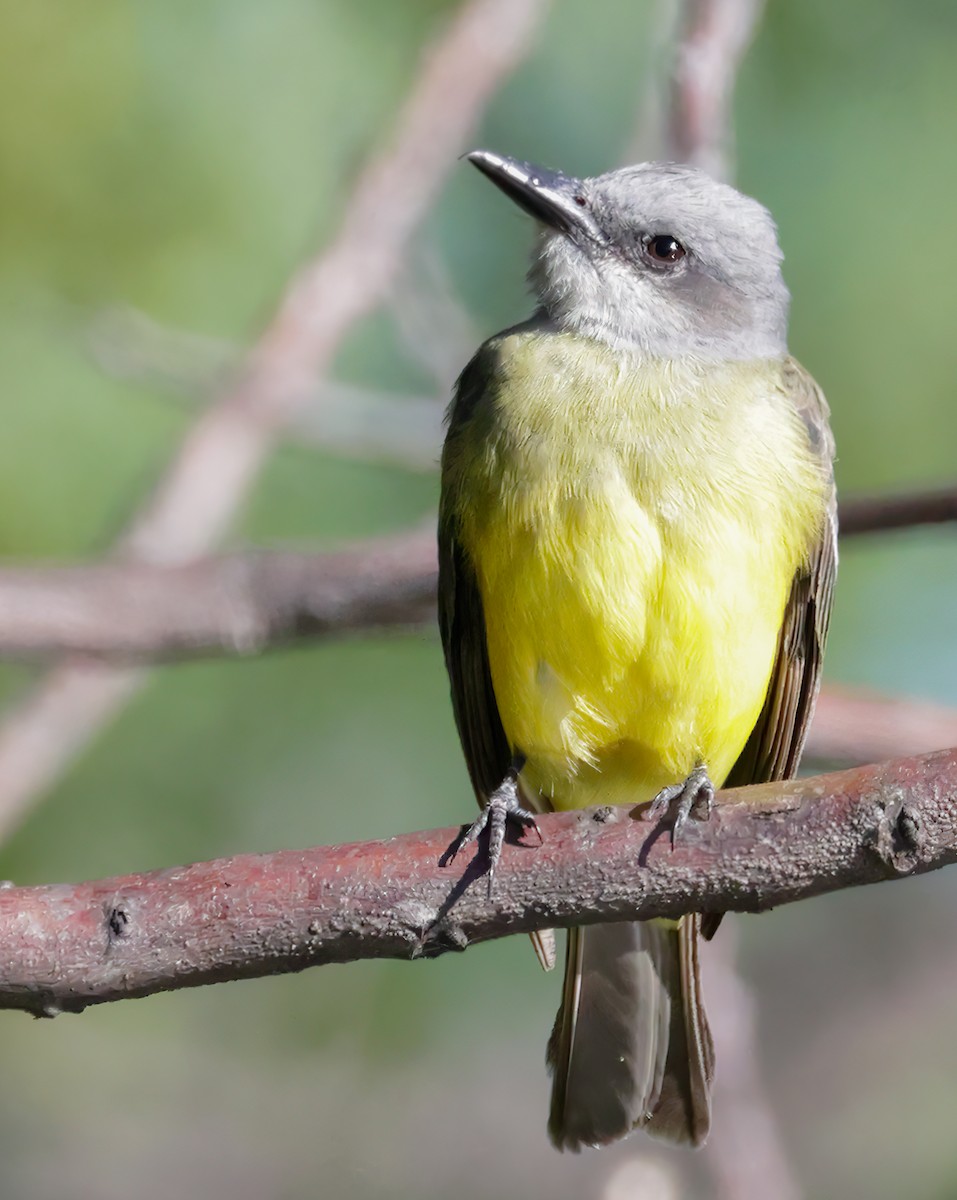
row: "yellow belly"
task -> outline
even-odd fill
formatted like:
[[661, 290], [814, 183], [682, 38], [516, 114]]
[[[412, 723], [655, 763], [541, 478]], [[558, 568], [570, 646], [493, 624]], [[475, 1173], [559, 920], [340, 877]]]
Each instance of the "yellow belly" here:
[[676, 379], [672, 365], [647, 363], [623, 377], [617, 362], [592, 350], [568, 362], [567, 347], [519, 343], [512, 368], [506, 353], [492, 413], [480, 415], [481, 450], [462, 448], [460, 530], [482, 594], [492, 682], [503, 726], [512, 748], [525, 756], [522, 784], [555, 808], [644, 801], [703, 762], [720, 785], [743, 748], [764, 701], [788, 592], [821, 517], [823, 484], [799, 423], [785, 405], [761, 399], [775, 388], [758, 368], [725, 363]]
[[716, 782], [721, 783], [743, 747], [762, 707], [791, 576], [761, 553], [756, 540], [735, 530], [703, 554], [687, 530], [662, 528], [622, 485], [609, 484], [600, 497], [570, 502], [557, 513], [546, 537], [540, 529], [517, 537], [491, 524], [486, 535], [500, 546], [507, 537], [512, 551], [499, 559], [499, 569], [486, 573], [482, 590], [493, 687], [509, 743], [527, 757], [522, 780], [556, 808], [643, 801], [703, 761]]

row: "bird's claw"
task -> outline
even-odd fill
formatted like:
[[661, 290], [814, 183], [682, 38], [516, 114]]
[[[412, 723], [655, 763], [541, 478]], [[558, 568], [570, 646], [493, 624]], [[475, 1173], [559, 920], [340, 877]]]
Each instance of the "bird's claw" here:
[[699, 819], [708, 820], [714, 807], [715, 788], [704, 765], [698, 765], [683, 782], [663, 788], [654, 798], [642, 818], [646, 820], [661, 820], [675, 807], [669, 838], [673, 848], [677, 838], [688, 817], [694, 813]]
[[496, 869], [500, 860], [508, 821], [512, 820], [524, 828], [533, 828], [542, 841], [534, 813], [523, 807], [520, 800], [516, 778], [511, 774], [492, 792], [478, 817], [458, 839], [449, 858], [450, 863], [462, 848], [479, 838], [483, 831], [488, 827], [488, 893], [491, 897]]

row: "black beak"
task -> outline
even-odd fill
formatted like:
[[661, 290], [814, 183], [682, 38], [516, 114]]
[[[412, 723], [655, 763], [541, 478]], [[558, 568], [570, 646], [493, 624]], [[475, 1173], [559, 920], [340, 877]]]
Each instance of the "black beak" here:
[[477, 150], [468, 154], [467, 158], [521, 208], [546, 226], [571, 236], [584, 235], [593, 240], [602, 241], [602, 235], [592, 215], [583, 182], [578, 179], [519, 160], [501, 156], [489, 151]]

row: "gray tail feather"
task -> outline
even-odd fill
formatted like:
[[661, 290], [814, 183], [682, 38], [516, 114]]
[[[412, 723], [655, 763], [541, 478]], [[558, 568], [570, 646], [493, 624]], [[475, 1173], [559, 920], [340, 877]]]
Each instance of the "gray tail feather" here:
[[714, 1067], [713, 1044], [700, 997], [697, 954], [699, 917], [690, 915], [677, 924], [669, 922], [617, 923], [570, 930], [562, 1002], [549, 1045], [548, 1060], [554, 1076], [549, 1134], [560, 1149], [610, 1143], [639, 1126], [670, 1141], [700, 1146], [710, 1128], [710, 1089]]

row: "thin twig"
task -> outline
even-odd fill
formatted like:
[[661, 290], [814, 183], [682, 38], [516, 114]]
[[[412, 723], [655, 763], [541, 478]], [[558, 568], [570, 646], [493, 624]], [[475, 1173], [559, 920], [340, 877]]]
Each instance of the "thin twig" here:
[[[263, 650], [297, 639], [368, 628], [403, 627], [431, 617], [437, 573], [434, 532], [424, 529], [354, 544], [339, 551], [287, 553], [261, 550], [168, 566], [112, 561], [79, 565], [0, 567], [0, 658], [44, 658], [69, 653], [140, 661]], [[944, 707], [915, 701], [888, 700], [862, 693], [832, 694], [819, 724], [829, 726], [831, 735], [815, 735], [810, 752], [843, 761], [919, 753], [957, 742], [952, 711]], [[843, 537], [901, 526], [901, 512], [927, 516], [929, 507], [904, 496], [843, 502], [841, 513], [849, 518]], [[945, 511], [943, 504], [933, 510], [935, 520]]]
[[684, 30], [679, 43], [669, 110], [669, 157], [698, 166], [717, 178], [729, 178], [733, 146], [731, 104], [734, 86], [741, 61], [755, 33], [763, 8], [763, 0], [685, 0]]
[[[0, 659], [37, 660], [67, 653], [128, 664], [261, 652], [302, 639], [312, 640], [377, 629], [408, 630], [433, 624], [437, 570], [434, 530], [425, 528], [392, 537], [357, 543], [329, 552], [254, 551], [199, 560], [179, 566], [103, 562], [84, 566], [7, 568], [0, 571]], [[820, 695], [807, 746], [807, 758], [824, 763], [862, 763], [919, 754], [957, 743], [957, 710], [917, 698], [887, 697], [865, 690], [828, 685]], [[45, 699], [42, 691], [21, 716], [0, 728], [0, 753], [6, 790], [23, 795], [50, 782], [62, 738], [66, 754], [78, 746], [110, 707], [129, 696], [141, 678], [139, 672], [112, 673], [99, 661], [56, 672], [57, 685]], [[71, 725], [70, 712], [83, 713], [83, 722]], [[7, 826], [0, 808], [0, 840]]]
[[242, 361], [241, 347], [233, 342], [161, 323], [146, 312], [129, 305], [119, 305], [100, 310], [90, 320], [69, 310], [71, 331], [80, 323], [83, 348], [102, 372], [108, 376], [159, 389], [196, 403], [223, 389], [225, 380], [235, 373]]
[[957, 486], [951, 485], [919, 492], [877, 495], [850, 498], [842, 503], [840, 514], [841, 533], [846, 537], [870, 533], [891, 531], [949, 522], [957, 520]]
[[[6, 568], [0, 571], [0, 658], [33, 660], [67, 653], [128, 664], [260, 652], [301, 639], [316, 639], [377, 629], [407, 630], [433, 624], [437, 570], [434, 532], [430, 527], [325, 552], [252, 551], [169, 566], [107, 562], [82, 566]], [[821, 692], [807, 747], [807, 757], [821, 762], [860, 763], [924, 753], [957, 743], [957, 711], [942, 704], [830, 685]], [[28, 710], [19, 725], [0, 728], [0, 759], [6, 772], [5, 787], [21, 792], [47, 781], [45, 772], [61, 736], [74, 738], [76, 746], [104, 709], [129, 694], [141, 676], [131, 671], [123, 684], [100, 663], [87, 662], [68, 686], [69, 672], [62, 671], [40, 719]], [[68, 718], [74, 703], [87, 719], [74, 735]], [[0, 838], [5, 827], [0, 809]]]
[[719, 935], [701, 956], [703, 983], [720, 1070], [716, 1071], [713, 1130], [703, 1158], [714, 1179], [719, 1200], [798, 1200], [802, 1192], [796, 1182], [783, 1145], [775, 1115], [761, 1077], [754, 997], [734, 966], [737, 956], [736, 927], [726, 920]]
[[[157, 489], [120, 540], [118, 550], [125, 560], [163, 564], [182, 563], [208, 550], [226, 531], [281, 431], [313, 391], [349, 329], [387, 297], [408, 242], [497, 86], [527, 51], [548, 0], [472, 0], [461, 8], [438, 43], [428, 52], [387, 145], [368, 164], [347, 201], [340, 229], [328, 248], [290, 282], [274, 318], [251, 353], [239, 378], [193, 425]], [[76, 753], [135, 691], [142, 676], [132, 671], [112, 679], [102, 666], [91, 672], [83, 663], [65, 663], [42, 680], [0, 727], [0, 830], [13, 827], [38, 794], [66, 768]], [[16, 770], [29, 757], [31, 770]]]
[[806, 752], [809, 757], [822, 762], [863, 764], [900, 756], [913, 756], [957, 744], [957, 710], [944, 705], [914, 698], [880, 696], [870, 691], [830, 685], [820, 693]]
[[199, 559], [180, 565], [103, 562], [86, 567], [8, 568], [0, 573], [0, 656], [28, 659], [49, 655], [51, 649], [117, 660], [145, 662], [224, 654], [248, 654], [303, 638], [317, 638], [372, 629], [419, 627], [434, 620], [437, 567], [433, 527], [390, 538], [366, 541], [328, 552], [257, 551]]
[[445, 264], [434, 250], [423, 249], [414, 257], [395, 291], [390, 308], [397, 331], [409, 356], [429, 374], [439, 395], [448, 396], [454, 381], [481, 341], [481, 336], [475, 321], [455, 289]]
[[[398, 438], [404, 425], [411, 429], [391, 458], [418, 470], [437, 466], [440, 419], [449, 382], [480, 338], [474, 330], [468, 334], [469, 319], [438, 266], [426, 260], [427, 282], [436, 295], [427, 297], [424, 287], [405, 284], [402, 297], [394, 300], [397, 322], [411, 352], [434, 377], [441, 394], [432, 398], [380, 392], [328, 380], [296, 416], [290, 431], [307, 442], [360, 457], [379, 459], [386, 447], [381, 443]], [[90, 342], [99, 366], [112, 375], [158, 385], [198, 404], [240, 355], [237, 345], [164, 326], [134, 308], [105, 309], [91, 326]], [[852, 496], [841, 502], [840, 531], [845, 538], [957, 521], [957, 485], [950, 484], [931, 489]], [[434, 345], [426, 345], [429, 324], [443, 328]], [[385, 434], [376, 432], [385, 423]]]
[[468, 853], [451, 865], [447, 853], [456, 831], [447, 829], [331, 848], [246, 856], [90, 883], [0, 890], [0, 1006], [46, 1015], [153, 992], [303, 969], [307, 966], [365, 958], [430, 956], [508, 934], [606, 921], [672, 917], [688, 911], [758, 911], [842, 888], [930, 871], [957, 861], [957, 750], [834, 774], [723, 793], [709, 821], [690, 823], [673, 849], [667, 828], [636, 819], [636, 809], [602, 808], [540, 817], [543, 842], [507, 848], [489, 899], [483, 861]]
[[[433, 395], [415, 395], [327, 379], [319, 384], [301, 404], [283, 433], [285, 438], [332, 453], [338, 457], [394, 465], [417, 472], [436, 472], [440, 453], [443, 417], [454, 372], [446, 371], [442, 387]], [[91, 325], [88, 341], [99, 367], [110, 376], [137, 381], [174, 398], [193, 413], [221, 386], [223, 377], [242, 360], [238, 345], [165, 326], [136, 309], [125, 307], [103, 311]], [[400, 304], [398, 298], [392, 303], [396, 312], [414, 309], [417, 302]], [[437, 354], [429, 369], [448, 364], [449, 360]], [[427, 319], [424, 312], [419, 315], [423, 326]], [[415, 345], [424, 348], [424, 336]], [[435, 340], [448, 336], [443, 330]], [[467, 359], [459, 356], [459, 367]]]

